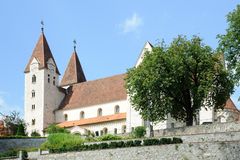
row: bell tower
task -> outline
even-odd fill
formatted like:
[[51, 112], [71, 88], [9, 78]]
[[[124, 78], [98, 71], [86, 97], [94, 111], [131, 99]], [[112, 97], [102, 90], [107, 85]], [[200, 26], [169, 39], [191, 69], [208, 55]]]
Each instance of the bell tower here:
[[25, 83], [24, 118], [27, 125], [27, 131], [29, 135], [35, 131], [43, 135], [44, 133], [44, 129], [50, 124], [55, 123], [54, 110], [57, 109], [61, 101], [64, 97], [64, 93], [61, 88], [58, 87], [59, 83], [59, 77], [60, 73], [50, 49], [47, 41], [43, 31], [43, 26], [42, 28], [42, 32], [34, 49], [31, 57], [24, 71], [25, 75]]

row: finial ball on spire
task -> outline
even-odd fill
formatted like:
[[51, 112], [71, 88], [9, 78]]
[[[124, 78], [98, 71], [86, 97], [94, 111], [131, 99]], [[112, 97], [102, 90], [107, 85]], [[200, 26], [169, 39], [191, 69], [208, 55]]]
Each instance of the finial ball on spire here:
[[73, 41], [74, 47], [74, 51], [76, 51], [76, 45], [77, 43], [75, 39]]
[[44, 32], [44, 21], [42, 19], [41, 24], [42, 27], [41, 28], [42, 32]]

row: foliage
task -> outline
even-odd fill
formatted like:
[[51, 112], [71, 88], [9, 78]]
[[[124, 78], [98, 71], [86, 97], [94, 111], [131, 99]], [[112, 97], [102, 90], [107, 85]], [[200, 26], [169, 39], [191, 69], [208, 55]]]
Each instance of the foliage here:
[[235, 83], [239, 85], [240, 75], [240, 5], [237, 5], [236, 9], [229, 13], [227, 16], [228, 27], [225, 35], [218, 35], [219, 41], [219, 50], [223, 52], [225, 55], [227, 62], [228, 60], [227, 66], [229, 70], [230, 70], [235, 81]]
[[173, 144], [182, 143], [183, 143], [182, 139], [180, 138], [173, 137], [172, 142]]
[[130, 96], [130, 100], [135, 109], [140, 112], [141, 116], [146, 120], [148, 119], [152, 122], [156, 122], [164, 120], [168, 117], [169, 113], [174, 119], [186, 122], [188, 126], [193, 124], [193, 120], [196, 116], [202, 105], [206, 108], [215, 108], [213, 109], [223, 108], [226, 101], [233, 91], [233, 82], [228, 72], [224, 67], [224, 65], [221, 59], [221, 55], [214, 53], [209, 46], [203, 44], [201, 39], [199, 37], [195, 36], [190, 40], [183, 36], [179, 36], [168, 46], [163, 44], [157, 47], [155, 47], [151, 53], [146, 52], [142, 63], [136, 68], [128, 70], [126, 81], [126, 86], [128, 93]]
[[141, 138], [145, 136], [146, 132], [146, 128], [143, 126], [139, 126], [135, 128], [133, 132], [134, 137], [139, 138]]
[[[24, 126], [24, 130], [26, 125], [23, 119], [21, 118], [20, 117], [19, 112], [14, 111], [12, 112], [8, 115], [3, 115], [3, 120], [7, 128], [11, 131], [11, 135], [16, 135], [19, 125], [23, 125]], [[25, 134], [25, 129], [24, 132]]]
[[16, 150], [8, 150], [10, 151], [2, 152], [0, 154], [0, 159], [6, 157], [16, 157], [18, 155], [18, 151]]
[[41, 136], [37, 131], [33, 131], [31, 134], [31, 137], [40, 137]]
[[41, 148], [46, 149], [63, 149], [65, 150], [80, 146], [81, 145], [85, 142], [84, 141], [81, 137], [75, 135], [64, 133], [53, 133], [48, 136], [47, 141], [42, 144], [41, 147]]
[[115, 135], [110, 134], [106, 134], [106, 135], [101, 136], [96, 139], [99, 141], [103, 141], [116, 140], [121, 140], [122, 138], [122, 137]]
[[26, 132], [26, 128], [24, 124], [20, 123], [22, 124], [19, 124], [17, 129], [16, 136], [27, 136]]
[[143, 141], [143, 145], [141, 140], [137, 140], [119, 141], [115, 141], [108, 143], [105, 142], [101, 143], [96, 143], [87, 145], [83, 145], [83, 144], [72, 147], [66, 147], [50, 149], [50, 152], [53, 153], [59, 153], [71, 151], [83, 151], [92, 150], [114, 148], [135, 147], [133, 146], [145, 146], [156, 145], [167, 144], [182, 143], [182, 140], [179, 138], [172, 138], [174, 139], [168, 138], [161, 138], [160, 140], [158, 139], [144, 139]]
[[67, 129], [63, 128], [60, 127], [54, 124], [51, 124], [51, 126], [50, 124], [46, 130], [46, 133], [50, 134], [59, 133], [69, 133], [69, 131]]

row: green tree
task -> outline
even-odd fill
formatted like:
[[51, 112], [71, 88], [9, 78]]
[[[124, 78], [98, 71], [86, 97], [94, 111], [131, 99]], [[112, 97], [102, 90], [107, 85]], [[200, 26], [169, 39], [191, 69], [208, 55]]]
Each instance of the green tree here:
[[26, 136], [27, 134], [26, 133], [26, 129], [25, 124], [21, 123], [18, 125], [18, 126], [16, 134], [18, 136]]
[[20, 117], [19, 112], [14, 111], [12, 112], [8, 115], [3, 115], [2, 113], [4, 123], [5, 123], [7, 128], [10, 130], [12, 135], [16, 135], [18, 129], [20, 125], [23, 125], [25, 130], [25, 123], [23, 119], [21, 118]]
[[50, 134], [59, 133], [69, 133], [69, 131], [67, 129], [63, 128], [60, 127], [54, 124], [51, 124], [51, 126], [50, 124], [46, 130], [46, 133]]
[[219, 108], [223, 108], [226, 101], [229, 97], [233, 90], [233, 83], [221, 59], [219, 54], [214, 54], [210, 47], [203, 44], [201, 38], [194, 36], [191, 40], [187, 40], [186, 37], [179, 36], [168, 46], [160, 45], [159, 47], [155, 47], [151, 53], [146, 53], [142, 63], [136, 68], [129, 69], [126, 80], [126, 87], [129, 94], [131, 102], [137, 111], [139, 111], [143, 118], [152, 122], [157, 122], [166, 119], [169, 113], [174, 119], [184, 121], [189, 126], [193, 124], [193, 119], [199, 111], [201, 107], [218, 109]]
[[240, 75], [240, 5], [237, 5], [236, 9], [231, 12], [227, 15], [228, 28], [226, 30], [226, 34], [224, 35], [218, 35], [219, 41], [219, 50], [221, 50], [225, 55], [227, 62], [227, 67], [231, 72], [236, 84], [239, 85]]

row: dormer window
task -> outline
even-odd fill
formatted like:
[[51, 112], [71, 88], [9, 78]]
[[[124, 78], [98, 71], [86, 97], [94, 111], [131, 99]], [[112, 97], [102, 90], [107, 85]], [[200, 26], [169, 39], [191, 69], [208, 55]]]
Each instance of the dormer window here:
[[32, 90], [32, 98], [36, 97], [35, 96], [35, 92], [36, 91]]
[[36, 83], [36, 76], [34, 74], [32, 77], [32, 83]]
[[102, 116], [102, 109], [100, 107], [97, 112], [97, 116]]

